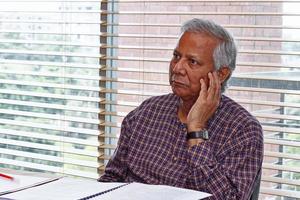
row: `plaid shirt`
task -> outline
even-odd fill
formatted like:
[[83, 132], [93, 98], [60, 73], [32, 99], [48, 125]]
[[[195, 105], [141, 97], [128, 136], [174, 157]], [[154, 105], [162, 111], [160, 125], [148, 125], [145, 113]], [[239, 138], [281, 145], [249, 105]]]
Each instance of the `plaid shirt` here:
[[162, 96], [153, 97], [145, 101], [137, 108], [128, 114], [123, 120], [120, 138], [114, 154], [107, 164], [104, 175], [101, 176], [98, 181], [109, 182], [138, 182], [152, 184], [161, 184], [203, 191], [213, 194], [209, 199], [222, 200], [220, 199], [240, 200], [249, 199], [254, 182], [258, 172], [262, 165], [263, 153], [263, 138], [262, 129], [258, 121], [243, 108], [238, 104], [229, 98], [223, 95], [219, 106], [215, 114], [208, 122], [207, 127], [209, 134], [209, 140], [203, 142], [188, 149], [186, 138], [187, 126], [180, 122], [177, 116], [177, 112], [180, 101], [179, 97], [172, 94]]

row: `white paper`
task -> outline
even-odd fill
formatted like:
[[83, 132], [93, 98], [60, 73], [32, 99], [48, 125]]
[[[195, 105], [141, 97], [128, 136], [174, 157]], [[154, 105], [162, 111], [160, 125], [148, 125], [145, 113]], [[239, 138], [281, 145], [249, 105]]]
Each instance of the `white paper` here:
[[174, 187], [163, 185], [150, 185], [138, 183], [132, 183], [112, 191], [96, 197], [91, 200], [197, 200], [205, 198], [211, 196], [210, 194], [193, 190], [185, 189]]
[[10, 198], [17, 200], [74, 200], [82, 198], [104, 191], [124, 184], [125, 183], [101, 183], [94, 180], [78, 179], [65, 177], [58, 180], [42, 185], [24, 190], [6, 195], [0, 197]]
[[14, 180], [10, 180], [3, 178], [0, 177], [0, 195], [9, 192], [11, 192], [25, 188], [32, 187], [36, 185], [37, 185], [57, 179], [58, 178], [50, 178], [42, 177], [30, 176], [14, 174], [6, 173], [5, 174], [10, 176], [14, 178]]
[[[27, 188], [27, 189], [0, 196], [0, 198], [7, 198], [17, 200], [74, 200], [83, 198], [123, 185], [124, 186], [93, 198], [90, 200], [163, 200], [196, 200], [208, 197], [210, 194], [193, 190], [185, 189], [162, 185], [152, 185], [137, 183], [102, 183], [95, 180], [79, 179], [64, 177], [45, 184]], [[33, 185], [39, 182], [48, 180], [49, 178], [26, 176], [17, 176], [20, 182], [19, 188], [21, 186], [27, 187], [29, 184]], [[14, 186], [8, 187], [8, 185], [4, 185], [6, 189], [0, 188], [4, 191], [13, 188], [17, 189], [18, 187]]]

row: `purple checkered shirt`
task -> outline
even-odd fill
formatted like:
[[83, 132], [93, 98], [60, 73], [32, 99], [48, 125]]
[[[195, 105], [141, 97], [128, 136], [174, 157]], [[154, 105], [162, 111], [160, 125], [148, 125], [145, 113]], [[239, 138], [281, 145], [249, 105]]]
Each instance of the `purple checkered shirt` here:
[[123, 120], [120, 138], [114, 154], [106, 166], [105, 172], [99, 179], [99, 181], [106, 182], [138, 182], [152, 184], [161, 184], [203, 191], [210, 193], [214, 195], [208, 199], [215, 200], [227, 199], [230, 200], [245, 200], [249, 199], [254, 182], [258, 172], [261, 168], [263, 156], [263, 136], [261, 126], [257, 120], [252, 116], [241, 106], [229, 98], [223, 95], [219, 106], [215, 114], [208, 122], [207, 127], [209, 134], [209, 140], [203, 142], [188, 149], [186, 137], [187, 128], [186, 125], [180, 122], [177, 116], [177, 112], [180, 101], [179, 97], [173, 94], [168, 95], [153, 97], [145, 101], [137, 108], [128, 114]]

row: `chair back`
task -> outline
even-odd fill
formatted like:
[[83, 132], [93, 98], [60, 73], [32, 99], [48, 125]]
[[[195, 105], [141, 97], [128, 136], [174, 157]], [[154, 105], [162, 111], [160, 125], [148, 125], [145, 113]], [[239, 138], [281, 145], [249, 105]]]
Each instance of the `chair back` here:
[[261, 177], [261, 170], [259, 170], [258, 174], [254, 183], [252, 195], [251, 194], [250, 200], [258, 200], [259, 196], [260, 187]]

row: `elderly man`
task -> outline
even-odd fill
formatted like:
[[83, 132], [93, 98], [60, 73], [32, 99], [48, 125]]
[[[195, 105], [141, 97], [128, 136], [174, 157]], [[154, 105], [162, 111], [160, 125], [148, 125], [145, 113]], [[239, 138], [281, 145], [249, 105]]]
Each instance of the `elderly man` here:
[[132, 182], [137, 182], [153, 184], [162, 184], [204, 191], [213, 195], [210, 199], [246, 200], [250, 197], [255, 180], [261, 168], [263, 156], [263, 138], [262, 129], [258, 121], [241, 106], [223, 94], [227, 82], [235, 68], [236, 60], [236, 48], [232, 36], [222, 27], [212, 22], [199, 19], [193, 19], [182, 25], [182, 33], [174, 51], [169, 70], [169, 78], [173, 93], [148, 99], [125, 117], [122, 126], [118, 147], [106, 167], [104, 175], [100, 177], [99, 181]]

